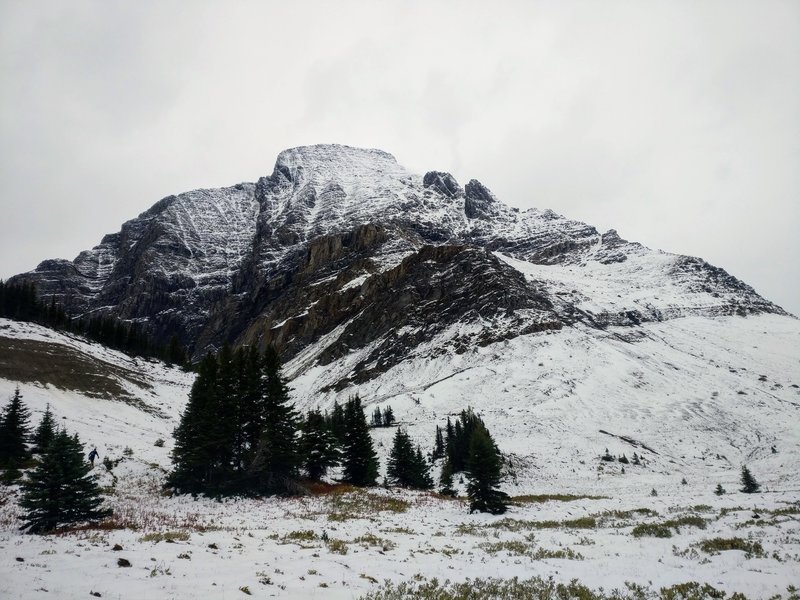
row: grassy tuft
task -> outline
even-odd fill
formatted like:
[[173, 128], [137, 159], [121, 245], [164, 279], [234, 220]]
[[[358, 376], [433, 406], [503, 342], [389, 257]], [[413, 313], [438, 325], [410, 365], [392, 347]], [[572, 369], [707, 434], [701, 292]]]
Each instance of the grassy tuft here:
[[168, 542], [185, 541], [189, 541], [190, 534], [185, 531], [167, 531], [165, 532], [155, 532], [146, 534], [138, 539], [141, 542], [156, 542], [156, 543], [164, 541]]
[[595, 500], [608, 499], [607, 497], [601, 496], [582, 495], [562, 494], [541, 494], [537, 495], [523, 495], [515, 496], [511, 498], [512, 503], [521, 504], [542, 503], [552, 501], [565, 502], [581, 500]]
[[362, 600], [523, 600], [531, 599], [606, 600], [746, 600], [742, 594], [735, 593], [730, 595], [707, 584], [689, 582], [655, 590], [651, 588], [628, 583], [626, 589], [607, 592], [602, 589], [594, 590], [574, 580], [568, 583], [557, 583], [551, 578], [534, 577], [530, 579], [474, 579], [463, 582], [440, 581], [417, 575], [406, 581], [398, 583], [387, 581], [378, 589], [363, 596]]

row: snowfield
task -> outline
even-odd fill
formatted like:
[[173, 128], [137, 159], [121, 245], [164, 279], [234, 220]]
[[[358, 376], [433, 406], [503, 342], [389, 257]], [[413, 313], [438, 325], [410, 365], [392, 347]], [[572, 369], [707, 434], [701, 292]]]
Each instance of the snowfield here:
[[[800, 321], [783, 315], [746, 317], [688, 317], [634, 327], [595, 329], [580, 327], [523, 336], [463, 353], [441, 353], [438, 341], [368, 383], [339, 392], [322, 391], [328, 383], [342, 378], [356, 359], [351, 355], [324, 367], [314, 364], [325, 338], [286, 365], [298, 408], [325, 407], [358, 391], [368, 412], [389, 405], [414, 440], [430, 450], [435, 426], [470, 405], [481, 414], [509, 462], [505, 490], [514, 495], [571, 494], [563, 498], [523, 497], [503, 517], [468, 513], [465, 501], [444, 499], [431, 494], [384, 488], [356, 491], [331, 489], [310, 498], [215, 499], [165, 496], [161, 488], [170, 463], [171, 435], [188, 397], [193, 375], [157, 363], [134, 359], [92, 343], [26, 323], [0, 320], [0, 339], [12, 350], [23, 342], [40, 342], [39, 351], [62, 355], [69, 349], [118, 382], [125, 395], [109, 398], [34, 381], [20, 382], [6, 369], [0, 381], [0, 398], [4, 405], [18, 384], [36, 423], [49, 402], [57, 419], [116, 464], [110, 472], [100, 464], [95, 467], [115, 514], [109, 529], [88, 528], [45, 537], [20, 534], [16, 487], [0, 488], [0, 598], [85, 598], [95, 591], [105, 598], [289, 598], [358, 598], [387, 580], [404, 581], [418, 575], [460, 581], [476, 577], [551, 576], [560, 582], [576, 578], [590, 587], [623, 588], [626, 581], [657, 587], [694, 580], [753, 598], [767, 598], [800, 583]], [[761, 494], [738, 493], [739, 468], [745, 462], [762, 485]], [[394, 428], [381, 428], [372, 430], [383, 468]], [[665, 523], [671, 537], [634, 536], [636, 525]], [[599, 460], [607, 447], [612, 455], [643, 456], [643, 466]], [[746, 550], [714, 550], [714, 538], [740, 538]], [[728, 490], [725, 496], [712, 494], [718, 482]]]

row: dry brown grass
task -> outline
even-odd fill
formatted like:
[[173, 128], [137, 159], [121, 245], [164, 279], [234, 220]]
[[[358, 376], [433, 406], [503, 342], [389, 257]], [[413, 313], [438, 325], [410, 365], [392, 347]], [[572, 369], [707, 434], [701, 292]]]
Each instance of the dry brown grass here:
[[68, 346], [36, 340], [25, 340], [0, 337], [0, 377], [22, 382], [48, 384], [60, 389], [76, 391], [90, 397], [122, 401], [155, 415], [164, 416], [161, 411], [130, 395], [119, 381], [126, 380], [141, 388], [152, 389], [151, 385], [136, 372], [98, 359]]

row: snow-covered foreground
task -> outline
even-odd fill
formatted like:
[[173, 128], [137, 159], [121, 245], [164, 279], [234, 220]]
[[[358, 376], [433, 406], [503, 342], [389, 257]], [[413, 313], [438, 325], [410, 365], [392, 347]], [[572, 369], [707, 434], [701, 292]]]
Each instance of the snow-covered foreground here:
[[[401, 581], [420, 575], [460, 581], [475, 577], [551, 576], [562, 582], [575, 578], [592, 587], [621, 588], [627, 580], [657, 587], [690, 581], [707, 582], [719, 589], [743, 591], [748, 597], [766, 598], [796, 583], [800, 565], [800, 511], [794, 493], [716, 496], [691, 488], [663, 491], [661, 495], [527, 504], [513, 509], [505, 516], [469, 515], [463, 502], [446, 500], [419, 493], [382, 490], [300, 499], [231, 500], [223, 502], [161, 497], [158, 476], [145, 473], [122, 480], [112, 503], [129, 528], [110, 531], [89, 530], [57, 536], [23, 536], [14, 532], [12, 501], [3, 506], [0, 572], [0, 592], [6, 598], [82, 598], [94, 591], [107, 598], [237, 598], [249, 591], [256, 597], [313, 598], [356, 598], [386, 579]], [[633, 537], [633, 525], [689, 516], [701, 517], [706, 529], [683, 525], [671, 538]], [[751, 556], [738, 549], [709, 555], [698, 546], [703, 540], [737, 537], [758, 545]], [[120, 557], [132, 563], [128, 568], [117, 566]], [[783, 509], [791, 514], [771, 514], [768, 509]], [[735, 509], [721, 517], [720, 508]], [[755, 509], [762, 518], [752, 520]]]
[[[35, 423], [48, 402], [63, 425], [117, 463], [110, 472], [96, 465], [120, 529], [78, 531], [56, 536], [20, 535], [16, 488], [0, 488], [0, 598], [84, 598], [94, 591], [106, 598], [245, 598], [247, 589], [254, 597], [357, 598], [386, 578], [401, 582], [417, 575], [462, 581], [473, 577], [552, 576], [560, 582], [575, 578], [592, 587], [619, 588], [627, 581], [660, 586], [694, 580], [756, 598], [768, 597], [800, 583], [800, 419], [799, 324], [788, 317], [764, 316], [746, 318], [686, 318], [634, 328], [600, 331], [574, 328], [556, 333], [525, 336], [469, 352], [404, 362], [372, 382], [338, 395], [359, 391], [368, 408], [391, 405], [404, 426], [427, 449], [433, 444], [433, 426], [470, 404], [482, 415], [511, 464], [507, 489], [514, 494], [566, 493], [605, 498], [522, 502], [505, 516], [469, 515], [464, 503], [420, 493], [378, 489], [294, 499], [244, 499], [223, 501], [164, 496], [161, 489], [172, 443], [171, 434], [186, 401], [192, 376], [31, 325], [0, 320], [0, 339], [42, 341], [41, 351], [62, 355], [67, 348], [120, 382], [125, 398], [99, 397], [30, 382], [19, 384]], [[346, 361], [318, 369], [306, 354], [290, 365], [298, 406], [329, 405], [336, 395], [319, 393], [333, 369], [347, 369]], [[673, 520], [694, 516], [664, 538], [633, 536], [635, 525]], [[738, 493], [738, 471], [745, 461], [765, 488], [761, 494]], [[741, 538], [751, 551], [706, 552], [700, 543], [717, 538]], [[598, 460], [607, 446], [613, 455], [640, 453], [646, 465], [636, 466]], [[378, 429], [373, 433], [384, 464], [393, 429]], [[18, 381], [0, 378], [0, 398], [5, 403]], [[712, 494], [718, 482], [729, 491], [722, 497]], [[130, 561], [131, 567], [118, 567], [120, 557]]]

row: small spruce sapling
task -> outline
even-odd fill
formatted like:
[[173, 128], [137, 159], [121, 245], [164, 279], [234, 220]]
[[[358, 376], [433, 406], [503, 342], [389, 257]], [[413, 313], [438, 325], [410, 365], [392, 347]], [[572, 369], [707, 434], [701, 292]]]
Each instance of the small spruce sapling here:
[[446, 461], [443, 466], [440, 476], [440, 488], [439, 493], [445, 496], [456, 497], [456, 492], [453, 487], [453, 475], [452, 466], [449, 461]]
[[718, 484], [714, 492], [717, 496], [725, 495], [727, 491], [723, 488], [721, 484]]
[[760, 489], [760, 485], [747, 467], [743, 464], [741, 472], [741, 480], [742, 486], [741, 491], [745, 493], [757, 493]]

